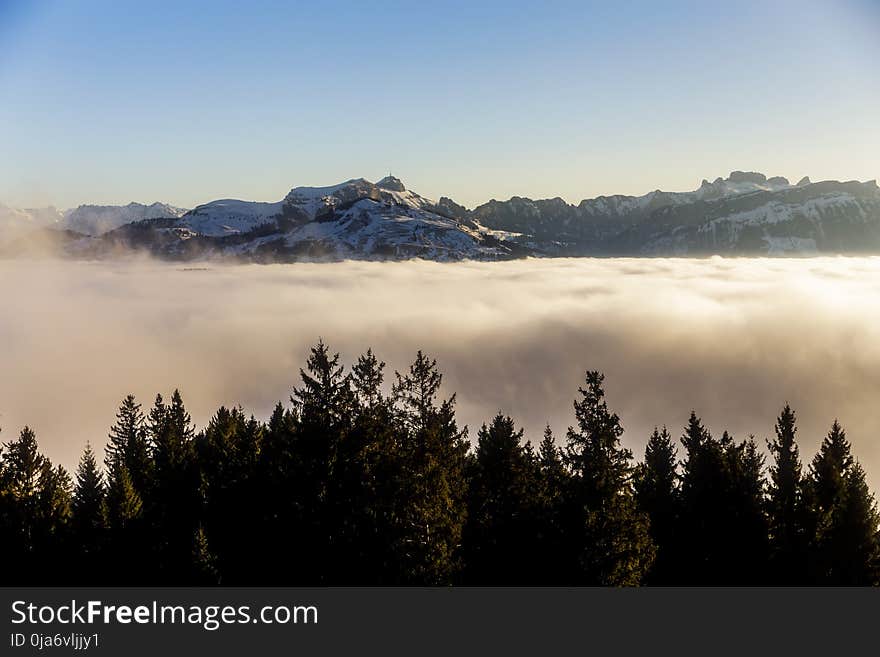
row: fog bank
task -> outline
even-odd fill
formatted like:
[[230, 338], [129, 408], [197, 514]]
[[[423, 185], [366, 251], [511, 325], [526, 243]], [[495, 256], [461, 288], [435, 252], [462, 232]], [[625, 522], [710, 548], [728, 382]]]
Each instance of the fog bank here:
[[239, 404], [265, 418], [277, 400], [287, 400], [309, 347], [320, 336], [349, 363], [370, 346], [389, 365], [389, 373], [407, 367], [419, 347], [438, 359], [447, 393], [457, 392], [459, 418], [472, 432], [498, 410], [512, 414], [535, 443], [549, 421], [560, 440], [573, 419], [571, 405], [586, 368], [605, 371], [609, 404], [623, 419], [626, 443], [640, 456], [651, 428], [666, 423], [677, 436], [693, 407], [715, 433], [727, 428], [737, 437], [770, 437], [778, 409], [788, 400], [798, 413], [802, 456], [807, 462], [835, 417], [840, 417], [875, 490], [880, 488], [880, 303], [880, 258], [752, 259], [562, 259], [500, 263], [358, 263], [188, 267], [148, 262], [81, 263], [46, 260], [0, 262], [0, 441], [9, 441], [25, 423], [33, 427], [46, 454], [71, 468], [87, 440], [101, 449], [121, 398], [131, 391], [148, 407], [156, 393], [179, 387], [196, 423], [201, 427], [220, 404]]

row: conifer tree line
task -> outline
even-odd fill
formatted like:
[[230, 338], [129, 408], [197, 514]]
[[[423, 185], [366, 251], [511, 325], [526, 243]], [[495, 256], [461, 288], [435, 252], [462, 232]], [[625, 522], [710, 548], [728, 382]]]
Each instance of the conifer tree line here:
[[513, 419], [500, 413], [478, 430], [474, 445], [455, 417], [455, 396], [440, 398], [441, 375], [435, 362], [419, 351], [409, 370], [395, 373], [385, 393], [386, 366], [369, 350], [347, 371], [326, 344], [315, 345], [287, 406], [278, 403], [267, 423], [246, 415], [241, 408], [220, 408], [204, 429], [196, 432], [179, 391], [145, 409], [130, 395], [121, 402], [102, 459], [88, 445], [73, 476], [44, 456], [30, 427], [2, 445], [0, 453], [0, 553], [3, 585], [613, 585], [877, 585], [880, 580], [880, 514], [843, 428], [835, 421], [814, 458], [805, 464], [799, 454], [795, 413], [787, 404], [780, 413], [765, 456], [754, 436], [739, 442], [729, 435], [713, 436], [693, 411], [678, 440], [665, 428], [653, 430], [640, 463], [621, 443], [621, 421], [606, 405], [603, 374], [589, 370], [574, 402], [575, 423], [558, 442], [549, 426], [537, 447], [526, 441]]

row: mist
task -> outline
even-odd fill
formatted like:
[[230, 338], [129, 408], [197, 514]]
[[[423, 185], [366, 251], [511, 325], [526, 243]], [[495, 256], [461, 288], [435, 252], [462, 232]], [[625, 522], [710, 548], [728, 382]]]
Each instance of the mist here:
[[459, 422], [469, 426], [471, 435], [498, 410], [513, 416], [535, 443], [549, 422], [560, 442], [573, 419], [572, 404], [586, 368], [604, 371], [609, 406], [623, 418], [625, 444], [640, 457], [652, 427], [666, 424], [676, 436], [693, 408], [714, 433], [728, 428], [738, 440], [755, 433], [761, 443], [773, 434], [774, 419], [787, 400], [797, 410], [802, 459], [807, 463], [835, 418], [840, 418], [875, 491], [880, 487], [880, 404], [880, 258], [716, 259], [564, 259], [444, 264], [425, 262], [216, 266], [185, 266], [136, 260], [90, 263], [45, 259], [0, 261], [0, 440], [9, 442], [26, 423], [35, 429], [43, 452], [72, 469], [87, 441], [102, 450], [119, 401], [130, 392], [147, 408], [158, 391], [166, 395], [178, 386], [197, 425], [202, 427], [220, 405], [238, 405], [264, 419], [278, 400], [286, 403], [310, 348], [321, 336], [349, 364], [370, 346], [388, 365], [387, 382], [409, 365], [419, 348], [436, 358], [444, 375], [444, 394], [457, 393]]

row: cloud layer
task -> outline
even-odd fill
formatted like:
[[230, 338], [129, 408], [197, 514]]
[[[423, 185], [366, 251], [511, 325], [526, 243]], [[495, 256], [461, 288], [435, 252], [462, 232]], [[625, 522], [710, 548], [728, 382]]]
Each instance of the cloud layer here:
[[439, 359], [447, 393], [458, 392], [460, 421], [474, 429], [498, 410], [512, 414], [536, 443], [548, 421], [560, 439], [572, 419], [571, 404], [586, 368], [605, 371], [609, 404], [622, 416], [626, 442], [639, 456], [652, 426], [666, 424], [677, 434], [693, 407], [713, 431], [769, 438], [776, 414], [787, 400], [799, 413], [802, 456], [808, 461], [835, 416], [844, 424], [875, 489], [880, 488], [880, 303], [880, 258], [754, 259], [565, 259], [500, 263], [362, 263], [186, 267], [148, 262], [78, 263], [53, 260], [0, 261], [0, 426], [7, 441], [26, 423], [34, 427], [46, 454], [67, 466], [74, 465], [86, 441], [102, 447], [119, 401], [130, 391], [147, 407], [156, 393], [179, 387], [196, 422], [202, 427], [219, 404], [238, 404], [264, 417], [278, 399], [286, 401], [310, 346], [321, 336], [349, 362], [371, 346], [392, 370], [406, 368], [418, 348]]

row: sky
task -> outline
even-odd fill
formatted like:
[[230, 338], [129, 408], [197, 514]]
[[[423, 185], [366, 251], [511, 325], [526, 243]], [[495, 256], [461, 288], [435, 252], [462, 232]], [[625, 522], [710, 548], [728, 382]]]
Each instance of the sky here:
[[572, 202], [601, 194], [695, 189], [701, 182], [742, 168], [796, 179], [872, 179], [880, 176], [880, 4], [877, 0], [696, 2], [574, 2], [503, 0], [451, 2], [251, 1], [0, 0], [0, 203], [18, 207], [162, 201], [185, 207], [225, 197], [274, 201], [298, 185], [325, 185], [356, 177], [376, 180], [390, 172], [427, 197], [449, 196], [470, 208], [491, 198], [560, 196]]

